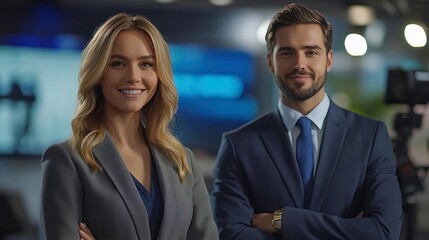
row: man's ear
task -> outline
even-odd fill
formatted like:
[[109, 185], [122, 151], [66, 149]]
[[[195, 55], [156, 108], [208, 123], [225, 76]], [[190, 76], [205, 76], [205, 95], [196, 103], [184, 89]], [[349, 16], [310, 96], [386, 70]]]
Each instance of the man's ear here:
[[331, 69], [333, 61], [333, 53], [332, 49], [328, 52], [327, 57], [327, 71], [328, 73]]
[[268, 67], [270, 71], [270, 72], [274, 73], [274, 69], [272, 55], [269, 53], [267, 53], [267, 61]]

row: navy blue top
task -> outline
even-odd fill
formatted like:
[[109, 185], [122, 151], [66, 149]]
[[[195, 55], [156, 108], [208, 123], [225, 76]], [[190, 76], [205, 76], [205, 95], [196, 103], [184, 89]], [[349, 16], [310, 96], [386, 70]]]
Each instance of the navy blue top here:
[[157, 173], [156, 167], [154, 162], [152, 162], [151, 188], [151, 192], [148, 192], [146, 188], [131, 174], [135, 184], [137, 188], [141, 198], [143, 201], [147, 211], [149, 222], [150, 227], [151, 239], [154, 240], [157, 238], [163, 214], [163, 200], [160, 186]]

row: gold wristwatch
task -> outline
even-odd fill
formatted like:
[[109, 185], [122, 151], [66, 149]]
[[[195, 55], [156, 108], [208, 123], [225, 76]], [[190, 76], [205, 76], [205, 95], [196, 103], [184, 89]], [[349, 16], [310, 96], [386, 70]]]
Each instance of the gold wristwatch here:
[[279, 210], [274, 211], [273, 215], [272, 224], [273, 228], [278, 232], [276, 233], [281, 233], [281, 224], [282, 218], [283, 208], [281, 209], [277, 209]]

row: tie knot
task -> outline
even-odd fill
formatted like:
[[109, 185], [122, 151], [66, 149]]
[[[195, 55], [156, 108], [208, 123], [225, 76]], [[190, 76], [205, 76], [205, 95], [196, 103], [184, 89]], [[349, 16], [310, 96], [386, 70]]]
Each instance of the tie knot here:
[[311, 120], [309, 118], [305, 117], [301, 117], [298, 121], [297, 123], [301, 130], [311, 130]]

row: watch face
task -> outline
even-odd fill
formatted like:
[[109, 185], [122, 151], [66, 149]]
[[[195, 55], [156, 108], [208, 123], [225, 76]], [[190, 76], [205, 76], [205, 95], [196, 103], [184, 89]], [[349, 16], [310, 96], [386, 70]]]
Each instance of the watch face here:
[[277, 231], [280, 230], [281, 226], [281, 221], [277, 220], [273, 222], [273, 228], [277, 230]]
[[272, 224], [273, 228], [279, 233], [281, 233], [281, 223], [282, 213], [282, 209], [278, 210], [277, 210], [273, 213], [273, 217]]

